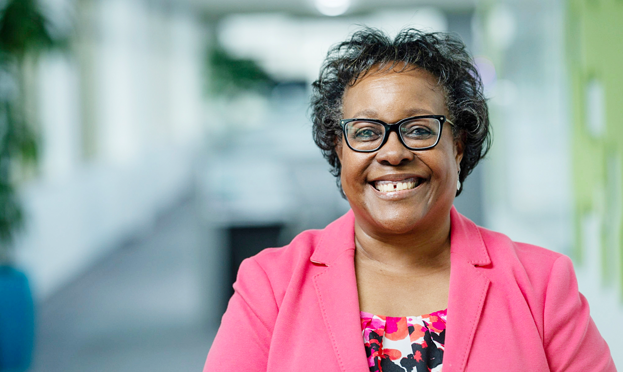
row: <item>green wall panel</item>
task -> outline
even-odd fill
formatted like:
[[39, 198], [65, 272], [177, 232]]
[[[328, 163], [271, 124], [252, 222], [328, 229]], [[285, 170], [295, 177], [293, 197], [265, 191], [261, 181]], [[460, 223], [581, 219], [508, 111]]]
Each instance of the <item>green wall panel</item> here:
[[[623, 19], [623, 0], [569, 0], [567, 4], [566, 42], [571, 94], [571, 115], [573, 122], [572, 152], [576, 242], [574, 258], [579, 261], [586, 261], [586, 255], [598, 254], [600, 259], [603, 284], [611, 285], [618, 281], [623, 289], [623, 243], [622, 238], [623, 184], [621, 180], [623, 172], [623, 27], [619, 25]], [[599, 222], [598, 244], [587, 248], [586, 223], [588, 216], [596, 216]], [[596, 119], [603, 115], [603, 120]]]

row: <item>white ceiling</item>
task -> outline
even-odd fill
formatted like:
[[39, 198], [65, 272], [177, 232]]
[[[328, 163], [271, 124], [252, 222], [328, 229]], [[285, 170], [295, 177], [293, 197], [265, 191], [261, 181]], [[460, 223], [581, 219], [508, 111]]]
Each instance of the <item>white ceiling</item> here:
[[198, 11], [215, 26], [214, 30], [220, 43], [234, 56], [256, 60], [275, 79], [286, 81], [313, 81], [330, 46], [344, 39], [362, 24], [378, 28], [393, 35], [406, 26], [416, 27], [426, 31], [447, 31], [448, 13], [472, 13], [478, 0], [352, 0], [349, 8], [343, 16], [331, 17], [321, 15], [312, 0], [169, 0], [179, 3], [183, 1], [190, 3]]
[[[203, 12], [207, 17], [216, 18], [233, 13], [266, 13], [283, 12], [303, 16], [316, 16], [323, 17], [314, 5], [313, 0], [183, 0], [191, 3]], [[472, 10], [475, 6], [478, 0], [420, 0], [416, 1], [412, 0], [352, 0], [352, 4], [345, 15], [361, 14], [373, 11], [406, 7], [411, 8], [425, 6], [433, 6], [446, 11], [465, 11]]]
[[279, 80], [313, 81], [317, 78], [317, 74], [327, 52], [331, 46], [345, 39], [364, 24], [381, 30], [393, 36], [405, 27], [415, 27], [424, 31], [447, 31], [447, 18], [443, 12], [433, 7], [420, 7], [397, 10], [386, 10], [373, 12], [368, 15], [350, 15], [343, 17], [308, 17], [304, 18], [275, 13], [249, 14], [239, 14], [223, 17], [217, 28], [217, 38], [220, 44], [227, 49], [230, 54], [240, 58], [249, 58], [256, 61], [271, 75]]

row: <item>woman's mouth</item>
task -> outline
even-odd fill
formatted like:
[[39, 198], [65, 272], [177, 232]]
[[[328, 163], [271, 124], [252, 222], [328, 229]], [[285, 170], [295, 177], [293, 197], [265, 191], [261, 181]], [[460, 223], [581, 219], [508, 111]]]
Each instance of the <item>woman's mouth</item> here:
[[420, 185], [423, 180], [420, 178], [410, 178], [399, 181], [376, 181], [372, 183], [373, 187], [380, 192], [387, 193], [413, 189]]

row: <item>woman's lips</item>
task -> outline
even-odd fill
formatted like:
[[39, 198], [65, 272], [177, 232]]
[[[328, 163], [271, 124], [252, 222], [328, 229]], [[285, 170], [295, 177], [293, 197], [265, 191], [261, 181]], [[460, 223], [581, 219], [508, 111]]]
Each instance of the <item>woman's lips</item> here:
[[414, 177], [396, 181], [390, 181], [386, 180], [376, 181], [372, 182], [372, 186], [378, 191], [384, 193], [396, 192], [406, 190], [414, 189], [422, 183], [423, 179], [418, 177]]

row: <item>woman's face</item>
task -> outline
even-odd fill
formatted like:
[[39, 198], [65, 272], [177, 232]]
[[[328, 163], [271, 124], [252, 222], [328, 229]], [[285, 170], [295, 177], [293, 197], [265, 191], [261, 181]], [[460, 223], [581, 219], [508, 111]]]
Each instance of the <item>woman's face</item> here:
[[[451, 124], [445, 123], [439, 143], [432, 150], [412, 151], [402, 145], [396, 132], [392, 132], [384, 146], [372, 153], [362, 153], [351, 150], [342, 139], [336, 150], [342, 166], [341, 181], [343, 189], [356, 216], [358, 224], [371, 228], [377, 233], [403, 234], [420, 229], [433, 228], [449, 219], [449, 214], [455, 195], [462, 150], [461, 145], [453, 139]], [[405, 118], [418, 115], [448, 115], [445, 96], [435, 77], [424, 69], [414, 68], [398, 72], [394, 71], [370, 73], [346, 90], [343, 97], [343, 117], [380, 119], [387, 123], [394, 123]], [[379, 191], [387, 181], [396, 182], [405, 181], [397, 188], [410, 187], [404, 191]], [[392, 183], [388, 189], [393, 189]]]

